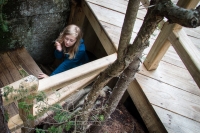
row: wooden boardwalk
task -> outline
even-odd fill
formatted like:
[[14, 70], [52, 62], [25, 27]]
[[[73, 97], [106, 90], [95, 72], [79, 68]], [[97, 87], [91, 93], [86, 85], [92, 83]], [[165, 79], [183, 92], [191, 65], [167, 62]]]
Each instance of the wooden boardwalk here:
[[[25, 48], [19, 48], [19, 49], [3, 53], [0, 53], [0, 88], [1, 88], [12, 83], [21, 79], [26, 76], [28, 76], [25, 74], [32, 75], [33, 75], [37, 77], [38, 74], [42, 72], [33, 59], [26, 50]], [[14, 115], [18, 114], [18, 108], [16, 104], [14, 103], [12, 103], [8, 105], [7, 104], [5, 108], [8, 110], [9, 116], [10, 117], [14, 116]]]
[[[172, 46], [170, 47], [160, 63], [158, 69], [149, 72], [142, 63], [140, 69], [136, 76], [136, 80], [132, 83], [128, 89], [128, 91], [145, 123], [150, 132], [156, 130], [159, 126], [169, 133], [198, 133], [200, 130], [200, 90]], [[118, 45], [122, 26], [128, 2], [128, 0], [85, 0], [86, 3], [83, 2], [84, 13], [85, 13], [98, 36], [101, 42], [104, 42], [104, 46], [105, 50], [109, 55], [116, 52]], [[20, 79], [24, 76], [22, 72], [25, 71], [29, 74], [36, 76], [42, 71], [40, 69], [24, 48], [0, 54], [0, 88]], [[132, 35], [132, 39], [133, 41], [142, 24], [147, 10], [141, 5]], [[200, 51], [200, 47], [199, 43], [200, 37], [200, 28], [192, 29], [183, 28], [191, 40]], [[144, 60], [151, 47], [160, 31], [161, 30], [156, 30], [150, 40], [150, 47], [144, 50]], [[10, 118], [13, 115], [18, 114], [16, 105], [14, 104], [6, 106], [10, 113]], [[46, 83], [45, 81], [40, 81], [40, 85]], [[103, 62], [107, 61], [109, 59], [105, 59]]]
[[[177, 54], [172, 46], [170, 47], [160, 63], [158, 69], [151, 71], [147, 71], [144, 65], [141, 65], [140, 70], [136, 76], [136, 81], [134, 81], [138, 83], [138, 89], [136, 85], [131, 85], [136, 87], [128, 89], [129, 94], [136, 97], [132, 97], [133, 101], [135, 102], [138, 109], [147, 127], [152, 132], [157, 125], [152, 126], [154, 122], [150, 114], [155, 114], [161, 122], [161, 126], [163, 125], [167, 132], [172, 133], [198, 133], [200, 130], [200, 90], [181, 60]], [[98, 24], [94, 25], [95, 17], [106, 32], [105, 34], [109, 36], [115, 47], [117, 49], [119, 41], [122, 26], [128, 2], [128, 0], [86, 0], [87, 5], [86, 3], [83, 7], [87, 17], [92, 17], [91, 13], [87, 12], [87, 10], [91, 10], [95, 15], [94, 17], [89, 20], [93, 28], [97, 28], [96, 33], [98, 32]], [[200, 51], [199, 39], [200, 41], [200, 28], [193, 29], [183, 28], [192, 41]], [[143, 22], [144, 17], [146, 13], [146, 10], [142, 5], [139, 10], [132, 37], [132, 41], [137, 34]], [[160, 31], [156, 30], [152, 36], [150, 40], [151, 46], [144, 51], [144, 58], [148, 53], [151, 47]], [[153, 110], [145, 110], [144, 106], [151, 106]], [[98, 35], [101, 37], [104, 37], [103, 33]], [[111, 46], [103, 46], [109, 48], [113, 46]], [[135, 95], [140, 94], [139, 97]], [[144, 100], [147, 98], [147, 101]], [[142, 89], [141, 91], [140, 86]]]

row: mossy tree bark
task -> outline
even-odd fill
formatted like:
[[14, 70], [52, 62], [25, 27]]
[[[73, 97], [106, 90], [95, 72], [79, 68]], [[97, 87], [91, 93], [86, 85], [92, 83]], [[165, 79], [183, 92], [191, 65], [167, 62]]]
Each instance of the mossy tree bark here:
[[[94, 83], [92, 87], [92, 91], [89, 94], [85, 102], [85, 105], [83, 109], [83, 113], [85, 114], [82, 119], [83, 122], [87, 122], [95, 101], [99, 95], [100, 91], [112, 78], [120, 75], [119, 79], [115, 87], [108, 103], [109, 107], [106, 111], [105, 116], [105, 121], [115, 109], [124, 92], [127, 88], [129, 84], [134, 78], [135, 74], [138, 70], [140, 63], [139, 58], [145, 48], [149, 46], [149, 40], [150, 36], [154, 31], [160, 22], [164, 17], [168, 18], [169, 22], [173, 23], [177, 23], [183, 26], [190, 27], [195, 27], [199, 26], [200, 22], [200, 6], [195, 9], [189, 10], [178, 7], [171, 2], [171, 0], [151, 0], [150, 5], [152, 6], [148, 10], [141, 28], [139, 32], [132, 45], [129, 44], [132, 28], [129, 22], [135, 22], [129, 18], [132, 17], [126, 17], [132, 14], [134, 9], [127, 11], [124, 23], [122, 30], [120, 41], [117, 60], [103, 72], [99, 76]], [[129, 0], [129, 4], [134, 3], [133, 0]], [[82, 131], [86, 131], [86, 127], [83, 127]]]
[[[82, 118], [83, 122], [83, 126], [84, 124], [84, 122], [87, 121], [90, 113], [87, 112], [90, 112], [91, 108], [93, 108], [93, 104], [96, 100], [99, 95], [100, 91], [112, 78], [117, 76], [127, 67], [129, 63], [127, 65], [125, 58], [125, 54], [127, 51], [127, 47], [129, 44], [131, 38], [132, 30], [133, 32], [134, 23], [136, 19], [137, 13], [139, 6], [140, 0], [130, 0], [128, 6], [126, 13], [125, 20], [123, 25], [124, 25], [122, 29], [121, 36], [119, 44], [118, 56], [116, 61], [109, 67], [103, 72], [100, 75], [95, 82], [92, 87], [92, 90], [85, 101], [86, 105], [84, 107], [84, 117]], [[87, 127], [83, 127], [83, 130], [87, 129], [85, 128]]]
[[5, 133], [10, 133], [10, 131], [8, 127], [6, 117], [5, 110], [3, 105], [3, 101], [1, 92], [1, 88], [0, 90], [0, 132]]

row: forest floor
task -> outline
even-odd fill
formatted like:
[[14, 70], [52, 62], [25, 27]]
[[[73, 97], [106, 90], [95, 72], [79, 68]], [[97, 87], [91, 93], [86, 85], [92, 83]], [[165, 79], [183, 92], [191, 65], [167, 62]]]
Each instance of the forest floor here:
[[[119, 104], [115, 111], [112, 113], [111, 118], [108, 119], [105, 124], [104, 124], [99, 132], [100, 133], [146, 133], [145, 129], [144, 128], [139, 121], [134, 118], [134, 116], [129, 113], [126, 108], [123, 104]], [[90, 132], [92, 133], [92, 131]]]
[[[91, 130], [87, 133], [148, 133], [148, 132], [144, 124], [141, 119], [139, 114], [132, 101], [130, 97], [128, 97], [124, 104], [120, 103], [119, 104], [116, 109], [112, 114], [111, 116], [104, 124], [98, 132], [95, 131], [95, 132]], [[41, 64], [39, 65], [43, 71], [48, 74], [51, 73], [51, 70], [48, 70], [47, 67], [43, 66]]]

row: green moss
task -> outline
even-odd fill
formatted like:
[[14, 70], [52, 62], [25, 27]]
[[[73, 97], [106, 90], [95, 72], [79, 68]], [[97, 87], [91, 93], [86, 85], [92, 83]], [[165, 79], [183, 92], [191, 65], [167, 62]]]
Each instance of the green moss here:
[[[10, 20], [13, 20], [11, 19], [17, 16], [13, 11], [16, 12], [18, 7], [18, 1], [14, 2], [10, 0], [11, 1], [7, 0], [0, 0], [0, 52], [3, 52], [11, 49], [15, 49], [16, 47], [20, 47], [20, 46], [17, 40], [15, 39], [11, 39], [13, 38], [12, 35], [12, 27], [10, 23]], [[13, 10], [10, 10], [11, 9]]]
[[7, 5], [8, 0], [0, 0], [0, 51], [4, 51], [10, 49], [10, 46], [9, 45], [11, 33], [9, 31], [8, 24], [6, 20], [6, 16], [7, 15], [3, 14], [3, 7], [6, 3]]
[[25, 77], [29, 75], [22, 67], [19, 71], [20, 75], [23, 77]]

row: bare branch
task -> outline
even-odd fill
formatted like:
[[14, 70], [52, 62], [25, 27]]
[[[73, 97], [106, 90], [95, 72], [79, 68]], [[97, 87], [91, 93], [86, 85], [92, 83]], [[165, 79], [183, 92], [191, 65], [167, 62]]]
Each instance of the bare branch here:
[[177, 23], [181, 25], [186, 27], [195, 28], [200, 25], [200, 6], [199, 6], [195, 9], [185, 9], [178, 6], [174, 4], [170, 1], [166, 2], [160, 2], [157, 4], [156, 5], [154, 11], [157, 15], [165, 17], [168, 19], [169, 23]]

